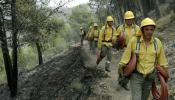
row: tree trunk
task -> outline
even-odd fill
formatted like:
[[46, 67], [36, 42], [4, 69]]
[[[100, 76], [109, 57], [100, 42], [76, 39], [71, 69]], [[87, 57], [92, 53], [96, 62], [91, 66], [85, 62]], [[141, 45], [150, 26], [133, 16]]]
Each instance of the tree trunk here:
[[145, 0], [141, 0], [142, 7], [143, 9], [143, 13], [144, 17], [148, 17], [149, 7], [148, 5], [150, 4], [148, 2], [150, 1]]
[[165, 3], [165, 0], [160, 0], [158, 1], [162, 4]]
[[122, 8], [120, 7], [118, 12], [119, 24], [125, 23], [124, 22], [124, 18], [122, 10]]
[[40, 44], [37, 42], [36, 43], [37, 50], [38, 54], [38, 57], [39, 65], [43, 64], [43, 61], [41, 48]]
[[9, 53], [7, 42], [7, 38], [5, 32], [4, 23], [4, 19], [2, 10], [0, 7], [0, 33], [1, 47], [3, 55], [4, 62], [5, 68], [7, 79], [8, 85], [11, 92], [12, 94], [12, 89], [13, 85], [12, 87], [12, 80], [13, 82], [12, 77], [13, 72], [12, 65]]
[[18, 56], [17, 47], [18, 49], [17, 40], [17, 29], [16, 24], [17, 26], [16, 10], [16, 0], [12, 0], [11, 7], [12, 21], [12, 40], [13, 44], [12, 42], [13, 52], [12, 51], [13, 55], [12, 53], [13, 60], [12, 58], [13, 62], [13, 91], [12, 96], [16, 96], [17, 94], [17, 89], [18, 75], [18, 67], [17, 63], [18, 59], [17, 54]]
[[140, 11], [142, 15], [141, 15], [143, 18], [143, 8], [140, 0], [138, 0], [138, 4], [139, 10]]
[[155, 8], [156, 14], [156, 18], [160, 18], [162, 16], [159, 6], [159, 0], [154, 0]]

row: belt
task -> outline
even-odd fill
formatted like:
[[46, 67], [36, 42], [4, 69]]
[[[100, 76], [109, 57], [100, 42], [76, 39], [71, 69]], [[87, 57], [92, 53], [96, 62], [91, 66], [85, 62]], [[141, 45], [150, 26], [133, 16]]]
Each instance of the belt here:
[[135, 70], [132, 72], [140, 75], [144, 77], [145, 78], [149, 77], [149, 75], [155, 72], [155, 70], [152, 72], [146, 75], [141, 73], [136, 70]]
[[94, 38], [95, 41], [98, 41], [98, 38]]
[[112, 40], [107, 40], [109, 41], [103, 40], [101, 41], [104, 42], [112, 42]]

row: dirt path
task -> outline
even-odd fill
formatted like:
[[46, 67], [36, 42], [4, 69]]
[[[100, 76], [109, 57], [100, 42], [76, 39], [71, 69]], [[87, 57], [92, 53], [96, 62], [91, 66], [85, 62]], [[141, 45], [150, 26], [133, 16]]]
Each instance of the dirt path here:
[[130, 100], [131, 96], [129, 91], [124, 90], [123, 88], [118, 91], [116, 90], [117, 88], [118, 83], [117, 78], [118, 80], [117, 67], [117, 63], [118, 63], [121, 56], [121, 52], [123, 51], [118, 52], [114, 54], [113, 55], [111, 70], [111, 72], [110, 73], [105, 71], [104, 72], [105, 65], [104, 67], [105, 63], [105, 58], [102, 60], [98, 66], [97, 67], [95, 63], [96, 59], [96, 56], [91, 53], [90, 52], [87, 46], [85, 46], [84, 49], [89, 56], [90, 56], [89, 60], [85, 61], [86, 63], [85, 67], [86, 66], [88, 66], [93, 68], [93, 67], [98, 70], [101, 70], [105, 73], [103, 74], [108, 74], [109, 77], [105, 77], [105, 75], [101, 77], [96, 78], [96, 83], [91, 86], [92, 92], [93, 93], [89, 96], [88, 100]]

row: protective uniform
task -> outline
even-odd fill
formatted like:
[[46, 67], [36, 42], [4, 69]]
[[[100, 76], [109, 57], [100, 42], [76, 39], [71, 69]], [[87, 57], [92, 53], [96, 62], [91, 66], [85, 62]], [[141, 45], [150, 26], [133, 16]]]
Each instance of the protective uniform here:
[[[153, 38], [153, 36], [149, 42], [149, 46], [148, 44], [146, 47], [143, 35], [139, 36], [141, 37], [133, 37], [129, 42], [124, 52], [121, 60], [119, 63], [119, 73], [122, 73], [124, 66], [126, 66], [128, 63], [130, 59], [132, 53], [138, 54], [137, 59], [137, 65], [130, 77], [131, 87], [132, 96], [132, 100], [147, 100], [149, 96], [151, 87], [153, 82], [154, 82], [156, 76], [155, 69], [156, 64], [160, 64], [164, 69], [167, 69], [168, 65], [163, 48], [163, 46], [161, 42], [158, 38]], [[141, 25], [141, 29], [145, 27], [146, 26], [151, 26], [149, 25], [156, 26], [155, 22], [151, 19], [150, 18], [146, 18], [142, 20]], [[137, 49], [136, 51], [136, 45], [139, 41], [139, 50]], [[142, 35], [142, 31], [138, 31], [141, 33]], [[155, 49], [156, 48], [158, 49]]]
[[[115, 47], [118, 49], [122, 49], [126, 48], [129, 41], [132, 37], [136, 36], [140, 36], [140, 34], [137, 34], [140, 29], [138, 25], [137, 25], [133, 22], [132, 25], [128, 26], [130, 25], [127, 25], [126, 21], [124, 24], [120, 25], [117, 29], [115, 36], [117, 41], [115, 42], [117, 42]], [[119, 75], [118, 80], [119, 87], [118, 88], [121, 86], [127, 90], [128, 90], [127, 85], [128, 81], [129, 82], [128, 78], [124, 77], [121, 76], [123, 75]], [[132, 20], [134, 21], [135, 16], [134, 15], [132, 11], [126, 11], [124, 15], [124, 19], [125, 21], [128, 20]], [[120, 42], [121, 38], [120, 40], [121, 37], [125, 38], [121, 41]], [[122, 42], [124, 43], [119, 43]]]
[[[130, 26], [129, 27], [126, 23], [121, 25], [117, 28], [116, 35], [118, 41], [120, 35], [123, 34], [124, 34], [125, 41], [124, 42], [124, 46], [126, 47], [130, 39], [134, 36], [136, 36], [136, 32], [137, 34], [140, 28], [139, 27], [139, 26], [134, 23]], [[135, 17], [132, 11], [127, 11], [124, 16], [125, 21], [126, 20], [130, 19], [134, 19]]]
[[83, 45], [83, 41], [86, 34], [84, 30], [83, 31], [83, 27], [80, 27], [80, 36], [81, 40], [80, 43], [82, 47]]
[[88, 30], [87, 35], [86, 33], [86, 38], [89, 42], [89, 50], [91, 51], [92, 50], [92, 46], [93, 42], [91, 36], [91, 32], [93, 28], [93, 26], [91, 25]]
[[[114, 33], [115, 35], [114, 31], [115, 33], [115, 29], [112, 25], [110, 28], [108, 24], [104, 25], [106, 26], [103, 26], [100, 32], [98, 40], [98, 48], [101, 49], [100, 55], [97, 59], [97, 62], [95, 63], [99, 64], [100, 61], [106, 56], [107, 58], [105, 66], [105, 70], [109, 72], [110, 72], [110, 65], [112, 58], [112, 48], [113, 44], [112, 43]], [[106, 20], [106, 22], [113, 22], [113, 18], [110, 16], [108, 16]]]
[[92, 40], [92, 50], [94, 55], [97, 47], [97, 45], [99, 36], [99, 32], [100, 32], [98, 29], [98, 24], [96, 23], [94, 23], [93, 28], [90, 33], [90, 37]]

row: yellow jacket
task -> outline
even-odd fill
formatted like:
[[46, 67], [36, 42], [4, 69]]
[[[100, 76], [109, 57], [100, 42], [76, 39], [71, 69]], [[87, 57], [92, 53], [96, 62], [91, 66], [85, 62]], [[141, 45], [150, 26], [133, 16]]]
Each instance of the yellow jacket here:
[[[144, 41], [143, 42], [143, 37], [141, 36], [140, 40], [141, 44], [140, 42], [139, 58], [137, 64], [137, 68], [136, 66], [137, 71], [143, 74], [144, 75], [146, 75], [153, 72], [155, 68], [155, 61], [156, 53], [154, 45], [154, 39], [152, 38], [150, 42], [150, 46], [149, 44], [148, 47], [146, 47]], [[129, 62], [131, 55], [131, 53], [136, 53], [136, 49], [137, 37], [133, 37], [129, 42], [126, 49], [125, 50], [122, 57], [120, 63], [119, 61], [119, 66], [121, 66], [125, 65]], [[167, 68], [168, 63], [166, 58], [165, 55], [164, 51], [163, 46], [161, 43], [161, 41], [157, 38], [156, 37], [157, 47], [158, 45], [157, 52], [157, 60], [158, 64], [159, 64], [165, 68]]]
[[99, 37], [99, 30], [98, 29], [96, 30], [92, 29], [90, 34], [90, 38], [91, 38], [97, 41]]
[[121, 25], [117, 28], [116, 35], [118, 38], [121, 32], [123, 32], [125, 33], [125, 44], [127, 45], [130, 39], [134, 36], [136, 36], [136, 32], [137, 34], [140, 29], [138, 25], [135, 25], [135, 24], [130, 27], [125, 24], [123, 25]]
[[108, 46], [112, 46], [112, 40], [114, 35], [116, 31], [115, 28], [111, 27], [110, 28], [107, 24], [105, 27], [104, 25], [100, 31], [99, 37], [98, 40], [98, 48], [101, 48], [102, 44]]

